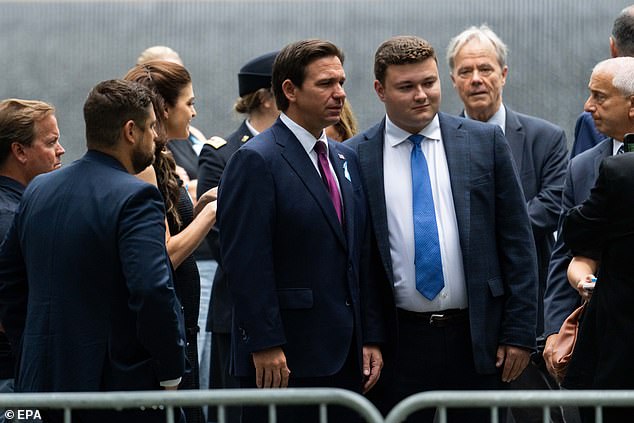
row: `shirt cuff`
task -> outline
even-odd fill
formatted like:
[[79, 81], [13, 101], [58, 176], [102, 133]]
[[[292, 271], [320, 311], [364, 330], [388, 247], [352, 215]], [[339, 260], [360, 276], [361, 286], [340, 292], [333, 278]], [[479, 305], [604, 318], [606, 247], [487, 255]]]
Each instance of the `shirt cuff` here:
[[179, 385], [182, 379], [182, 377], [179, 377], [179, 378], [163, 381], [160, 382], [160, 386], [163, 387], [174, 387]]

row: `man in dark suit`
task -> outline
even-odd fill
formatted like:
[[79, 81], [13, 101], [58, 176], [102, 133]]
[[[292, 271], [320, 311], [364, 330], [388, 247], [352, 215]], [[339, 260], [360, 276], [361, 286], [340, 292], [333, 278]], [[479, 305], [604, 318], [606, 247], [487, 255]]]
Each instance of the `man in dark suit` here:
[[[610, 137], [591, 149], [575, 157], [570, 163], [566, 179], [563, 199], [562, 224], [564, 213], [587, 199], [599, 173], [599, 166], [605, 158], [623, 152], [623, 141], [625, 134], [634, 132], [634, 121], [630, 115], [632, 109], [629, 100], [632, 94], [623, 78], [630, 75], [625, 72], [633, 59], [624, 57], [605, 60], [595, 66], [589, 84], [590, 95], [583, 108], [592, 115], [598, 129]], [[569, 284], [567, 271], [572, 255], [568, 246], [558, 239], [551, 261], [547, 290], [545, 300], [545, 318], [548, 337], [544, 354], [547, 365], [551, 366], [552, 344], [563, 321], [578, 305], [584, 292], [582, 288]]]
[[[597, 274], [597, 282], [581, 328], [581, 336], [576, 345], [564, 384], [568, 387], [598, 389], [633, 389], [634, 385], [631, 376], [634, 372], [634, 367], [631, 358], [634, 353], [634, 341], [631, 334], [634, 317], [632, 305], [634, 298], [634, 286], [631, 282], [631, 253], [634, 242], [634, 223], [631, 212], [634, 207], [634, 154], [627, 153], [604, 159], [600, 166], [598, 177], [589, 197], [580, 206], [570, 210], [564, 222], [562, 236], [575, 257], [574, 264], [578, 264], [577, 258], [581, 256], [592, 260], [581, 260], [590, 264], [585, 271], [580, 273], [572, 264], [569, 270], [571, 284], [582, 290], [578, 280], [583, 280], [583, 273]], [[602, 61], [594, 67], [589, 86], [591, 93], [584, 108], [591, 113], [599, 130], [615, 138], [622, 137], [624, 133], [634, 132], [634, 90], [631, 83], [634, 78], [634, 58], [624, 57]], [[630, 420], [634, 409], [630, 408], [608, 408], [603, 411], [604, 422], [621, 422]], [[601, 266], [596, 273], [598, 261]]]
[[[562, 190], [567, 163], [567, 144], [563, 129], [542, 119], [515, 112], [503, 103], [503, 90], [508, 73], [507, 58], [508, 47], [486, 24], [479, 27], [473, 26], [463, 31], [450, 41], [447, 54], [453, 85], [464, 105], [464, 117], [498, 125], [502, 130], [510, 146], [523, 190], [535, 242], [538, 265], [538, 279], [534, 281], [538, 288], [538, 307], [537, 334], [541, 335], [543, 331], [543, 299], [550, 256], [555, 242], [554, 236], [559, 216]], [[544, 367], [539, 354], [538, 361], [531, 364], [518, 380], [511, 383], [514, 389], [547, 389], [556, 385]], [[542, 409], [514, 408], [513, 412], [516, 422], [542, 422]], [[561, 421], [560, 415], [553, 409], [555, 421]]]
[[[439, 389], [492, 389], [517, 378], [528, 364], [530, 352], [535, 348], [536, 294], [536, 259], [526, 205], [513, 163], [510, 149], [499, 127], [439, 113], [441, 93], [436, 57], [432, 46], [417, 36], [400, 36], [384, 41], [375, 54], [375, 89], [380, 100], [384, 102], [387, 116], [378, 124], [347, 142], [358, 151], [362, 178], [368, 199], [372, 224], [385, 275], [391, 284], [397, 309], [398, 335], [396, 357], [391, 366], [386, 365], [382, 381], [386, 400], [378, 403], [384, 412], [397, 401], [417, 392]], [[488, 411], [463, 410], [450, 413], [460, 422], [489, 421]], [[416, 414], [415, 421], [433, 421], [432, 410]], [[425, 202], [420, 197], [426, 185], [429, 193]], [[425, 160], [421, 163], [421, 149]]]
[[[271, 126], [279, 115], [271, 89], [271, 78], [273, 63], [278, 52], [274, 51], [249, 60], [238, 72], [239, 97], [234, 106], [234, 111], [246, 114], [246, 118], [237, 130], [227, 137], [227, 141], [215, 136], [202, 149], [199, 161], [199, 178], [198, 189], [199, 195], [218, 185], [225, 167], [230, 158], [243, 144]], [[219, 263], [215, 274], [207, 319], [207, 331], [212, 332], [210, 378], [212, 388], [239, 388], [239, 380], [230, 375], [230, 354], [232, 302], [227, 279], [218, 252], [218, 230], [215, 226], [207, 235], [207, 243], [213, 247], [213, 254]], [[237, 410], [228, 409], [229, 423], [236, 423], [240, 420]]]
[[[382, 365], [382, 356], [378, 344], [384, 341], [384, 328], [375, 310], [375, 290], [368, 284], [373, 280], [365, 272], [362, 250], [367, 232], [365, 203], [355, 154], [351, 149], [326, 138], [324, 128], [338, 120], [346, 96], [342, 86], [345, 80], [342, 52], [330, 42], [312, 39], [291, 43], [282, 49], [273, 64], [272, 85], [277, 105], [282, 114], [272, 127], [256, 136], [233, 155], [226, 168], [220, 185], [218, 217], [222, 263], [233, 299], [232, 370], [244, 387], [272, 388], [287, 387], [337, 387], [358, 391], [370, 389], [378, 379]], [[291, 407], [278, 410], [282, 421], [296, 422], [317, 421], [317, 410]], [[266, 421], [266, 410], [243, 409], [243, 421]], [[328, 421], [349, 422], [351, 417], [335, 409]]]
[[[59, 142], [59, 133], [54, 107], [44, 102], [33, 100], [7, 99], [0, 102], [0, 245], [12, 223], [25, 187], [38, 174], [49, 172], [61, 167], [61, 156], [66, 152]], [[13, 392], [15, 365], [14, 354], [0, 322], [0, 393]], [[0, 423], [5, 423], [4, 410], [0, 409]]]
[[[626, 7], [622, 10], [615, 20], [609, 40], [610, 54], [612, 58], [628, 56], [634, 56], [634, 5]], [[590, 113], [584, 111], [577, 119], [575, 124], [574, 141], [571, 152], [571, 158], [595, 146], [607, 137], [606, 135], [598, 130]]]
[[[0, 316], [14, 347], [20, 345], [16, 392], [114, 391], [125, 390], [176, 389], [185, 368], [185, 346], [181, 311], [172, 286], [170, 266], [166, 252], [163, 202], [157, 189], [133, 176], [151, 163], [153, 158], [156, 119], [150, 91], [136, 83], [113, 80], [100, 83], [91, 91], [84, 106], [88, 152], [79, 160], [61, 170], [36, 177], [25, 190], [18, 213], [0, 250]], [[120, 412], [76, 412], [81, 421], [162, 421], [162, 411], [133, 411]]]

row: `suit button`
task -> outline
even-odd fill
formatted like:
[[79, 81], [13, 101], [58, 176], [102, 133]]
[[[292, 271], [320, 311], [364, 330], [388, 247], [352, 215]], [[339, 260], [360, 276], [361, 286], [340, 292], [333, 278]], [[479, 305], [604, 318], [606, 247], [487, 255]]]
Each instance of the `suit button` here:
[[345, 303], [346, 306], [349, 307], [352, 305], [352, 302], [350, 298], [346, 298]]

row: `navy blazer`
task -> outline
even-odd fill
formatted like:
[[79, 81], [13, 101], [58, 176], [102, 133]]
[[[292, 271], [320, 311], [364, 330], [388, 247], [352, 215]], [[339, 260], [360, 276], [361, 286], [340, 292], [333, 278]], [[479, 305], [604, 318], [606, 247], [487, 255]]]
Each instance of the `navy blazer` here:
[[237, 151], [226, 166], [220, 186], [218, 216], [222, 262], [234, 302], [232, 337], [232, 373], [237, 376], [249, 376], [255, 374], [251, 353], [282, 345], [292, 377], [322, 377], [334, 374], [341, 369], [352, 347], [360, 361], [363, 344], [382, 342], [379, 322], [372, 321], [372, 313], [365, 313], [361, 310], [372, 309], [365, 294], [367, 279], [361, 277], [361, 250], [367, 232], [365, 204], [355, 152], [347, 147], [329, 140], [329, 157], [339, 182], [344, 212], [343, 226], [339, 221], [320, 175], [294, 134], [278, 119], [274, 125], [254, 138]]
[[63, 169], [36, 177], [26, 189], [16, 218], [0, 251], [0, 316], [14, 344], [22, 337], [16, 390], [21, 392], [139, 390], [160, 389], [158, 382], [182, 377], [185, 367], [185, 346], [181, 309], [173, 289], [171, 270], [166, 250], [163, 202], [157, 189], [132, 175], [114, 158], [96, 151], [88, 151], [83, 157]]
[[[225, 167], [232, 155], [248, 140], [253, 137], [244, 120], [239, 128], [226, 138], [227, 143], [217, 148], [209, 144], [204, 145], [199, 158], [199, 176], [197, 189], [198, 197], [213, 187], [218, 186]], [[218, 263], [213, 282], [209, 308], [206, 324], [206, 330], [218, 334], [222, 333], [229, 334], [231, 330], [232, 301], [227, 281], [219, 252], [218, 229], [216, 225], [208, 233], [206, 237], [207, 243], [211, 247], [212, 255]]]
[[[576, 290], [569, 284], [567, 276], [567, 269], [572, 258], [572, 254], [560, 235], [554, 247], [550, 262], [546, 290], [544, 298], [544, 335], [549, 335], [558, 332], [563, 322], [580, 303], [581, 298]], [[588, 198], [597, 178], [601, 162], [607, 157], [611, 156], [613, 151], [613, 138], [607, 138], [594, 147], [574, 157], [570, 162], [567, 170], [562, 197], [562, 209], [559, 224], [559, 234], [565, 217], [569, 210], [580, 204]]]
[[[484, 374], [496, 373], [495, 356], [498, 345], [503, 344], [535, 349], [535, 328], [537, 311], [536, 262], [533, 239], [525, 201], [508, 145], [499, 127], [439, 113], [440, 127], [447, 159], [463, 257], [468, 296], [472, 343], [476, 370]], [[364, 187], [369, 203], [371, 222], [384, 270], [392, 286], [393, 280], [383, 178], [383, 152], [385, 119], [365, 132], [354, 137], [345, 143], [357, 150]]]

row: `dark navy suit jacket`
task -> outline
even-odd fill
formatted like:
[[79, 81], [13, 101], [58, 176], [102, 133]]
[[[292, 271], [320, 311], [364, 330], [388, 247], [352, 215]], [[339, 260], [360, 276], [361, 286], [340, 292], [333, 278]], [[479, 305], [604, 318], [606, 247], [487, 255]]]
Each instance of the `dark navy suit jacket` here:
[[355, 152], [347, 147], [329, 140], [329, 158], [339, 181], [345, 220], [340, 224], [324, 183], [303, 147], [291, 131], [278, 119], [274, 125], [247, 143], [234, 154], [225, 169], [220, 187], [218, 214], [222, 263], [233, 298], [232, 371], [235, 376], [251, 376], [255, 371], [250, 353], [277, 346], [283, 347], [292, 377], [322, 377], [332, 375], [341, 369], [352, 347], [360, 362], [362, 344], [383, 342], [381, 322], [373, 318], [373, 305], [366, 286], [370, 279], [364, 274], [361, 253], [365, 236], [369, 231], [366, 221], [366, 208]]
[[[468, 296], [472, 343], [476, 371], [485, 374], [496, 373], [495, 358], [498, 345], [503, 344], [535, 349], [535, 325], [537, 312], [536, 261], [533, 239], [525, 201], [508, 145], [499, 127], [439, 113], [440, 127], [447, 159], [463, 257]], [[345, 143], [357, 150], [364, 187], [368, 200], [372, 225], [385, 274], [393, 286], [393, 279], [386, 211], [383, 175], [383, 152], [385, 120]]]
[[[244, 120], [239, 128], [227, 137], [225, 145], [216, 148], [208, 144], [204, 145], [199, 158], [199, 176], [197, 190], [199, 196], [208, 190], [219, 185], [225, 166], [231, 157], [247, 140], [251, 139], [252, 135]], [[232, 300], [219, 251], [218, 232], [217, 225], [208, 232], [206, 239], [218, 264], [213, 283], [206, 329], [217, 334], [229, 334], [231, 330]]]
[[539, 294], [537, 332], [540, 336], [543, 331], [543, 301], [550, 258], [555, 241], [553, 234], [556, 230], [561, 209], [561, 199], [568, 159], [566, 138], [563, 129], [545, 120], [515, 112], [505, 105], [506, 111], [505, 135], [512, 152], [527, 205], [535, 242], [538, 266]]
[[131, 390], [159, 389], [159, 382], [182, 377], [185, 366], [185, 347], [180, 306], [174, 292], [170, 267], [166, 251], [163, 202], [157, 189], [129, 174], [117, 160], [100, 152], [88, 151], [82, 158], [63, 169], [36, 177], [26, 189], [16, 218], [0, 251], [0, 316], [15, 346], [22, 337], [16, 390], [24, 392]]
[[[563, 322], [568, 316], [580, 303], [581, 298], [576, 290], [570, 286], [567, 277], [567, 268], [572, 258], [572, 254], [560, 235], [554, 247], [550, 263], [544, 302], [544, 332], [546, 336], [558, 332]], [[574, 207], [580, 204], [588, 198], [597, 178], [600, 165], [603, 159], [612, 155], [613, 147], [613, 138], [607, 138], [594, 147], [576, 156], [570, 161], [567, 171], [562, 198], [562, 208], [559, 226], [559, 234], [561, 234], [561, 226], [568, 211]]]

